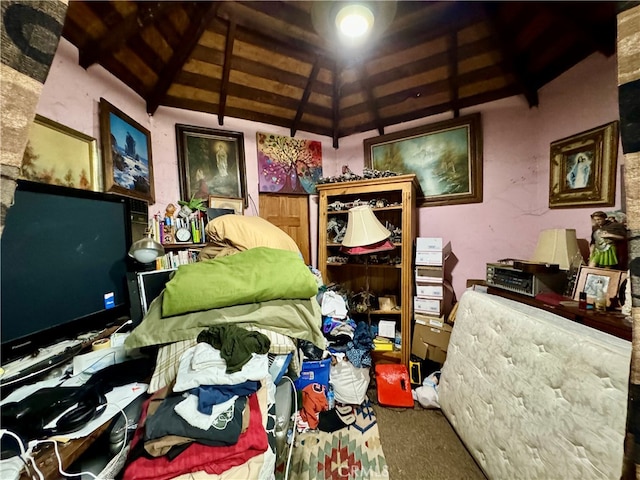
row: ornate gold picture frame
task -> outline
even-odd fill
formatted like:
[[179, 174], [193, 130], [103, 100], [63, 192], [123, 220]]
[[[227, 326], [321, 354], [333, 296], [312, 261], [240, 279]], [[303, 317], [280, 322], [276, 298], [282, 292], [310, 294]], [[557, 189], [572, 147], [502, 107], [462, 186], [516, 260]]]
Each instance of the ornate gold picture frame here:
[[552, 142], [550, 149], [550, 183], [549, 208], [569, 208], [580, 207], [613, 206], [615, 202], [615, 187], [617, 168], [618, 142], [618, 120], [584, 132]]

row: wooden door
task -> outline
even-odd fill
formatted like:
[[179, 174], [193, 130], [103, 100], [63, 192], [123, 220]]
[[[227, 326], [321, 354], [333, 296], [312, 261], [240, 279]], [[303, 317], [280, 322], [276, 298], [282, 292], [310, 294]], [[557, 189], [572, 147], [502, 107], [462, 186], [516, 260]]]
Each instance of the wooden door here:
[[309, 200], [309, 195], [289, 195], [267, 194], [261, 193], [259, 196], [259, 216], [267, 220], [281, 229], [294, 239], [300, 250], [307, 265], [311, 263]]

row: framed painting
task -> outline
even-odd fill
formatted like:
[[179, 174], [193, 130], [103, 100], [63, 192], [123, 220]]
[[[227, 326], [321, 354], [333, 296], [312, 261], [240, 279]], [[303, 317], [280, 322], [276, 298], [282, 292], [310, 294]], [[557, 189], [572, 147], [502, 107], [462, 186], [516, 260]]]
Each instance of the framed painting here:
[[617, 167], [618, 143], [618, 120], [584, 132], [552, 142], [550, 148], [550, 179], [549, 208], [566, 208], [604, 206], [613, 206], [615, 202], [615, 187]]
[[101, 174], [98, 157], [96, 139], [37, 114], [30, 129], [20, 174], [21, 178], [42, 183], [59, 185], [86, 190], [102, 191]]
[[244, 215], [244, 200], [241, 198], [229, 198], [225, 197], [209, 196], [208, 201], [208, 207], [216, 209], [229, 209], [233, 210], [236, 215]]
[[401, 174], [416, 173], [422, 192], [418, 199], [419, 206], [432, 206], [474, 203], [481, 203], [483, 199], [483, 173], [481, 117], [480, 113], [363, 140], [365, 166], [380, 171], [391, 171]]
[[316, 194], [316, 182], [322, 177], [322, 147], [321, 142], [258, 132], [257, 137], [257, 151], [259, 174], [259, 193], [296, 194]]
[[145, 200], [151, 204], [155, 203], [154, 186], [150, 132], [137, 122], [101, 97], [99, 110], [102, 153], [103, 161], [105, 190]]
[[596, 285], [601, 281], [609, 304], [611, 299], [618, 297], [619, 288], [621, 283], [626, 277], [626, 272], [618, 270], [595, 267], [591, 267], [583, 265], [580, 268], [575, 288], [573, 294], [574, 300], [579, 300], [579, 294], [584, 291], [587, 295], [587, 303], [591, 304], [595, 303]]
[[247, 204], [245, 160], [243, 133], [239, 132], [211, 129], [203, 127], [176, 124], [176, 131], [178, 154], [178, 163], [181, 195], [183, 199], [198, 198], [208, 199], [210, 195], [234, 199], [241, 198], [246, 208]]

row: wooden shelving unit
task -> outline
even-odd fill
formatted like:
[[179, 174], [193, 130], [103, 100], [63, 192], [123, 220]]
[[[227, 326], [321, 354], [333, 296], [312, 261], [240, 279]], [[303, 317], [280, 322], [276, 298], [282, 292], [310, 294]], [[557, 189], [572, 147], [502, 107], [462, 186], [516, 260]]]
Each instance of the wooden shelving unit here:
[[[392, 177], [317, 185], [319, 200], [318, 267], [326, 284], [337, 283], [351, 293], [365, 291], [368, 279], [369, 291], [377, 297], [395, 295], [398, 306], [398, 310], [369, 309], [367, 313], [350, 312], [351, 317], [357, 321], [365, 320], [374, 324], [382, 320], [394, 321], [401, 337], [401, 349], [392, 351], [372, 352], [374, 361], [403, 363], [408, 366], [411, 347], [411, 324], [413, 305], [413, 246], [417, 229], [416, 201], [420, 188], [415, 175], [403, 175]], [[362, 258], [350, 257], [340, 251], [341, 243], [335, 240], [335, 231], [328, 229], [329, 221], [333, 224], [339, 219], [345, 224], [348, 217], [348, 206], [354, 202], [371, 203], [376, 216], [382, 224], [391, 226], [393, 243], [397, 247], [391, 251], [369, 256], [366, 265]], [[334, 209], [334, 205], [347, 205], [339, 210]], [[375, 200], [382, 203], [377, 206]]]

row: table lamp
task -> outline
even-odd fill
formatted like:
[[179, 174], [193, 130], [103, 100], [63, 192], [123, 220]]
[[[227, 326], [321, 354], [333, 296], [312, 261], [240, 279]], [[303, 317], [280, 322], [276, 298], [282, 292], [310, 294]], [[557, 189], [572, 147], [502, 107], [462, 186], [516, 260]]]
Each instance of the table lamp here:
[[548, 229], [540, 232], [537, 245], [531, 261], [553, 264], [558, 264], [561, 270], [569, 270], [576, 267], [575, 262], [579, 259], [582, 264], [582, 259], [577, 241], [575, 229]]
[[548, 229], [542, 231], [539, 236], [537, 245], [533, 256], [532, 261], [559, 265], [559, 269], [566, 272], [567, 279], [564, 294], [568, 296], [572, 295], [579, 269], [584, 262], [578, 246], [575, 229]]
[[393, 250], [395, 247], [389, 239], [391, 232], [380, 223], [369, 204], [351, 208], [348, 212], [347, 228], [342, 243], [341, 251], [349, 255], [365, 255], [365, 275], [364, 306], [368, 312], [370, 305], [369, 299], [372, 295], [369, 289], [369, 254]]
[[141, 263], [146, 264], [150, 263], [154, 261], [165, 253], [164, 246], [153, 238], [151, 230], [148, 228], [145, 232], [145, 237], [142, 238], [133, 243], [129, 250], [128, 255]]
[[348, 213], [347, 229], [342, 242], [342, 252], [352, 255], [368, 254], [391, 250], [395, 248], [393, 244], [388, 240], [391, 235], [390, 231], [382, 225], [373, 212], [372, 208], [368, 204], [351, 208]]

